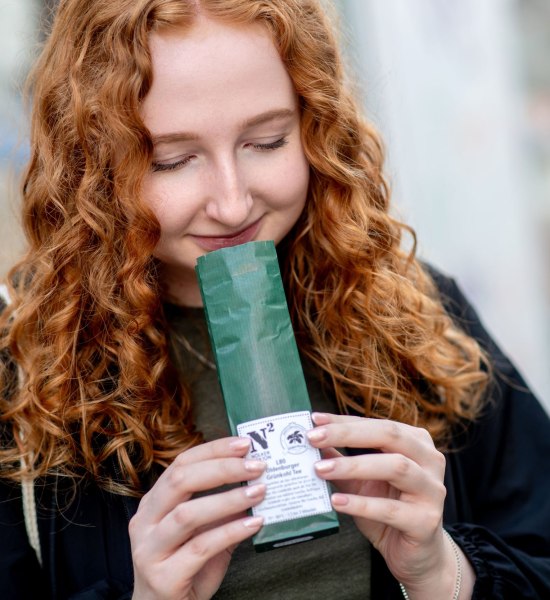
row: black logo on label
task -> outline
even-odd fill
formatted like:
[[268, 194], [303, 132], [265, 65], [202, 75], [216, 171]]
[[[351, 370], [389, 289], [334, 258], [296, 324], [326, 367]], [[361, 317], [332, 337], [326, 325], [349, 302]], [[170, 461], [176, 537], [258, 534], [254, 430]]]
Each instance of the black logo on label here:
[[309, 446], [306, 436], [306, 429], [300, 425], [295, 423], [291, 423], [283, 429], [280, 440], [282, 446], [289, 454], [300, 454], [306, 451]]
[[268, 448], [268, 444], [267, 433], [271, 433], [274, 432], [274, 424], [270, 422], [265, 424], [267, 425], [261, 428], [257, 431], [249, 431], [245, 433], [251, 440], [251, 453], [259, 451], [260, 449], [265, 450]]

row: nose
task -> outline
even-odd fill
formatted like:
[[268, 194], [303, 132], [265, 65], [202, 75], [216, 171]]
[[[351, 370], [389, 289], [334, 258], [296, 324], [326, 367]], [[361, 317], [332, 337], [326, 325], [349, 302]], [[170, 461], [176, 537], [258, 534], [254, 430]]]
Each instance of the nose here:
[[209, 196], [206, 206], [206, 212], [209, 217], [227, 226], [236, 228], [246, 223], [251, 211], [253, 202], [244, 174], [240, 170], [236, 160], [232, 157], [219, 162], [213, 169]]

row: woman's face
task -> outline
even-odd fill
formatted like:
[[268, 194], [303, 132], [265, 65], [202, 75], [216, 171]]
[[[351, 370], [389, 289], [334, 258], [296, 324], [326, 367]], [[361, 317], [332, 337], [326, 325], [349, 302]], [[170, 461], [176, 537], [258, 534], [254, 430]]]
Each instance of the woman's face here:
[[201, 299], [194, 271], [197, 257], [209, 251], [254, 240], [274, 240], [276, 244], [289, 232], [303, 210], [308, 189], [309, 169], [301, 143], [298, 104], [291, 80], [267, 32], [260, 26], [235, 26], [200, 17], [190, 30], [172, 30], [153, 34], [150, 41], [153, 69], [153, 84], [142, 106], [142, 115], [154, 141], [153, 165], [144, 182], [143, 196], [160, 222], [161, 236], [154, 255], [163, 263], [163, 276], [171, 299], [187, 305], [201, 305]]

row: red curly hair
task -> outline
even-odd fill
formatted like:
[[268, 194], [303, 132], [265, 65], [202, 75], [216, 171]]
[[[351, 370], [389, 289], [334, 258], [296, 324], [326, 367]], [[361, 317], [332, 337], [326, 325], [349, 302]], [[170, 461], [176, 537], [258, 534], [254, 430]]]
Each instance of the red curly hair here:
[[[233, 23], [261, 22], [270, 31], [300, 100], [302, 140], [312, 170], [306, 210], [284, 244], [283, 274], [299, 346], [328, 377], [341, 410], [400, 420], [427, 428], [442, 445], [455, 422], [476, 417], [487, 380], [484, 355], [475, 342], [455, 327], [442, 306], [433, 283], [414, 256], [400, 248], [404, 226], [389, 216], [389, 192], [382, 172], [383, 152], [377, 133], [363, 121], [346, 83], [333, 32], [317, 0], [61, 0], [51, 32], [30, 79], [33, 98], [31, 157], [23, 182], [23, 216], [29, 251], [9, 274], [13, 302], [1, 317], [1, 349], [10, 355], [20, 374], [17, 386], [8, 364], [2, 374], [1, 420], [15, 435], [0, 451], [2, 476], [16, 480], [25, 475], [24, 464], [32, 476], [89, 474], [110, 491], [140, 494], [139, 476], [155, 464], [166, 465], [180, 452], [201, 440], [191, 421], [190, 397], [170, 363], [157, 266], [152, 254], [160, 235], [158, 221], [140, 198], [141, 183], [151, 164], [152, 142], [140, 116], [140, 103], [149, 91], [153, 77], [148, 40], [153, 29], [191, 26], [198, 12]], [[115, 482], [105, 464], [114, 458], [120, 475]], [[419, 390], [417, 382], [423, 381], [432, 393]]]

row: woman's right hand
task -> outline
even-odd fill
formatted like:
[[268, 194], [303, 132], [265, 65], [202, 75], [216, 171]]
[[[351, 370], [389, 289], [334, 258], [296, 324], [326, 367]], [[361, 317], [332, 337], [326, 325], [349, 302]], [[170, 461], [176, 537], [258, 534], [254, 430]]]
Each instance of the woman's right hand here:
[[208, 491], [225, 484], [232, 484], [258, 478], [265, 468], [265, 463], [245, 459], [251, 440], [233, 437], [221, 439], [192, 448], [180, 454], [161, 476], [153, 487], [142, 499], [129, 527], [135, 578], [133, 600], [202, 600], [211, 598], [219, 587], [228, 567], [232, 552], [238, 543], [257, 533], [263, 522], [261, 517], [246, 517], [245, 511], [263, 500], [265, 493], [265, 485], [238, 487], [232, 490], [194, 498], [195, 493]]

